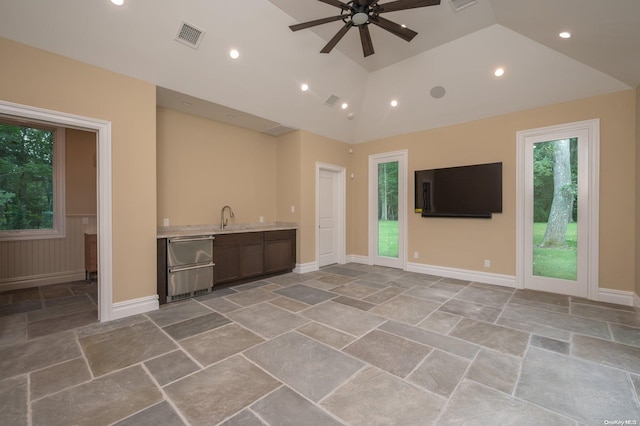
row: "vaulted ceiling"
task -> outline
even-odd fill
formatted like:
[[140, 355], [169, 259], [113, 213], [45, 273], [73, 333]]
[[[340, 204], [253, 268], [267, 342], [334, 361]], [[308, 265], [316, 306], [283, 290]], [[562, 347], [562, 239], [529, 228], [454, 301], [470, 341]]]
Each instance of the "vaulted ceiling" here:
[[[295, 32], [290, 31], [289, 25], [340, 14], [339, 8], [316, 0], [245, 0], [241, 1], [203, 0], [125, 0], [124, 6], [115, 6], [108, 0], [3, 0], [0, 4], [0, 36], [153, 83], [158, 86], [158, 104], [242, 126], [276, 134], [289, 128], [302, 129], [349, 143], [360, 142], [483, 118], [515, 111], [637, 87], [640, 82], [640, 0], [480, 0], [456, 12], [448, 0], [437, 6], [385, 13], [384, 17], [417, 31], [418, 35], [409, 43], [373, 25], [369, 25], [375, 54], [364, 58], [357, 29], [352, 28], [329, 55], [318, 53], [345, 23], [339, 21]], [[205, 31], [197, 50], [174, 40], [183, 22]], [[434, 87], [445, 89], [442, 97], [431, 96]], [[505, 75], [496, 78], [493, 73], [497, 67], [504, 67]], [[557, 36], [562, 30], [573, 33], [568, 40]], [[240, 58], [230, 59], [229, 50], [238, 49]], [[338, 98], [333, 106], [326, 105], [331, 96]], [[300, 91], [301, 83], [309, 84], [309, 91]], [[389, 106], [394, 98], [399, 106]], [[382, 5], [393, 0], [379, 0]]]

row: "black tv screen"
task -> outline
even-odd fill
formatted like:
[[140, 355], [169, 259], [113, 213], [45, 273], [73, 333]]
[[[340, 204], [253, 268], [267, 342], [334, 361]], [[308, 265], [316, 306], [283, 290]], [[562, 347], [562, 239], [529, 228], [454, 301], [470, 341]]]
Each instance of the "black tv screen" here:
[[423, 217], [462, 217], [491, 218], [492, 213], [502, 213], [502, 162], [425, 170], [415, 171], [415, 211], [421, 213]]

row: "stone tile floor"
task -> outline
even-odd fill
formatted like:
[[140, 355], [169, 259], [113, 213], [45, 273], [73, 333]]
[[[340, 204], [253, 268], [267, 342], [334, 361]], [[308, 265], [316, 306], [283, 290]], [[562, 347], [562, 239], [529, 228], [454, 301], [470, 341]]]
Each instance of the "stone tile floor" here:
[[290, 274], [215, 291], [208, 295], [163, 306], [159, 311], [102, 324], [96, 322], [94, 286], [82, 282], [0, 294], [0, 425], [372, 425], [487, 424], [578, 425], [640, 424], [640, 318], [633, 308], [544, 293], [507, 288], [349, 263], [302, 275]]

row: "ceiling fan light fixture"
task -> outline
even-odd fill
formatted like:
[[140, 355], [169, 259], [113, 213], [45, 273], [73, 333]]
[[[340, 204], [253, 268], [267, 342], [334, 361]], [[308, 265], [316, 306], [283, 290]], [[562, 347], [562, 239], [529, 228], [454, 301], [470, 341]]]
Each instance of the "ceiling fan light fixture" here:
[[363, 12], [356, 12], [351, 18], [352, 23], [357, 26], [362, 25], [368, 22], [369, 18], [368, 14]]

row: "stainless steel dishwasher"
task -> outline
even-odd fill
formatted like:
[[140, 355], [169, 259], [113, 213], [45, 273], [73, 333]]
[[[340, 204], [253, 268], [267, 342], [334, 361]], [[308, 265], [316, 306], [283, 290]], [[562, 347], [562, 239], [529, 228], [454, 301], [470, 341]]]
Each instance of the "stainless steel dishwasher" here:
[[205, 235], [201, 236], [168, 238], [167, 265], [168, 269], [167, 280], [167, 302], [178, 300], [209, 293], [213, 285], [214, 271], [213, 251], [214, 235]]

